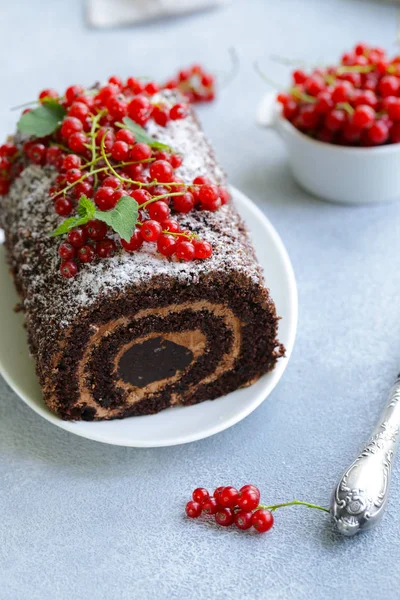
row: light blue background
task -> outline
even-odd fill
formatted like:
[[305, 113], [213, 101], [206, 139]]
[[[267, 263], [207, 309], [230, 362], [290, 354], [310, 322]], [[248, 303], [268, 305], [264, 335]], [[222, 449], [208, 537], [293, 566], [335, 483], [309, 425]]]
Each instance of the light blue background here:
[[1, 1], [0, 36], [1, 139], [12, 130], [16, 116], [8, 108], [34, 98], [38, 90], [48, 86], [62, 90], [71, 82], [91, 83], [112, 73], [152, 75], [163, 79], [179, 67], [196, 60], [219, 72], [228, 69], [227, 47], [234, 45], [241, 59], [240, 73], [214, 105], [200, 109], [200, 117], [233, 184], [251, 196], [278, 229], [291, 255], [298, 283], [300, 308], [298, 336], [291, 362], [279, 386], [259, 409], [240, 424], [212, 438], [185, 446], [164, 449], [134, 450], [107, 446], [77, 438], [45, 422], [21, 402], [2, 381], [0, 388], [0, 600], [131, 600], [210, 599], [275, 600], [399, 598], [400, 574], [400, 470], [395, 467], [391, 496], [384, 522], [378, 530], [351, 540], [337, 538], [324, 514], [300, 508], [281, 510], [272, 533], [261, 537], [184, 520], [183, 507], [193, 487], [251, 482], [259, 485], [266, 502], [284, 501], [297, 497], [326, 505], [338, 474], [355, 455], [377, 417], [388, 390], [400, 366], [400, 205], [350, 208], [320, 202], [299, 189], [290, 176], [283, 147], [274, 134], [255, 128], [255, 108], [266, 87], [253, 70], [252, 62], [257, 58], [271, 77], [286, 85], [289, 69], [269, 61], [271, 53], [313, 62], [333, 61], [356, 41], [367, 40], [395, 51], [396, 7], [362, 0], [235, 0], [227, 8], [188, 17], [117, 30], [91, 30], [86, 27], [80, 0], [22, 0], [10, 2]]

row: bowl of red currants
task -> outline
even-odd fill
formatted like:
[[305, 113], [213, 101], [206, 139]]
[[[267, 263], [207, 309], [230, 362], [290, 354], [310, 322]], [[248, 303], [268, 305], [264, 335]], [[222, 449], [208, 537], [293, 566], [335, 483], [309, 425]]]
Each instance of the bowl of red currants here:
[[292, 74], [292, 86], [284, 93], [268, 93], [262, 100], [258, 110], [258, 123], [263, 126], [273, 128], [283, 140], [289, 156], [289, 161], [294, 177], [303, 188], [320, 198], [340, 203], [363, 204], [400, 200], [400, 55], [390, 59], [383, 49], [360, 43], [350, 52], [343, 55], [339, 65], [313, 69], [309, 72], [297, 68]]

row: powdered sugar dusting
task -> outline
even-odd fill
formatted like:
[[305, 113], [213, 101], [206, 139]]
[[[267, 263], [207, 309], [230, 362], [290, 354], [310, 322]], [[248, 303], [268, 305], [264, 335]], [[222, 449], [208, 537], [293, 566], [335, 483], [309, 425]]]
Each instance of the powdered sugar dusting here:
[[[174, 215], [183, 227], [198, 233], [212, 244], [214, 252], [212, 258], [202, 261], [180, 262], [168, 259], [158, 253], [155, 244], [144, 243], [139, 251], [128, 253], [120, 249], [114, 257], [83, 265], [75, 278], [69, 280], [59, 276], [59, 258], [56, 251], [61, 240], [49, 236], [62, 219], [55, 213], [48, 191], [57, 173], [52, 168], [29, 165], [14, 183], [8, 196], [3, 199], [0, 211], [7, 237], [10, 262], [22, 287], [27, 317], [44, 336], [49, 325], [57, 325], [64, 329], [71, 324], [80, 312], [98, 301], [99, 295], [106, 301], [108, 297], [133, 286], [140, 286], [159, 276], [164, 276], [185, 285], [197, 285], [209, 272], [239, 272], [256, 284], [262, 284], [261, 274], [242, 222], [235, 208], [229, 203], [216, 212], [194, 211], [187, 215]], [[184, 120], [172, 122], [165, 128], [152, 124], [148, 129], [151, 135], [170, 145], [185, 158], [179, 174], [187, 182], [191, 182], [196, 175], [207, 175], [217, 183], [224, 183], [224, 174], [217, 165], [208, 143], [195, 118], [191, 116]]]

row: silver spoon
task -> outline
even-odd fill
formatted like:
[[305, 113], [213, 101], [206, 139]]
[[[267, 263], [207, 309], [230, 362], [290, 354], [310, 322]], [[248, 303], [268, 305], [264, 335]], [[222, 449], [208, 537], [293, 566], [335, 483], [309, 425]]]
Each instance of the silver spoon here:
[[383, 515], [388, 496], [393, 461], [399, 441], [400, 417], [400, 374], [390, 392], [387, 404], [375, 428], [369, 441], [360, 454], [343, 474], [334, 491], [331, 506], [331, 511], [338, 531], [344, 535], [351, 536], [360, 531], [367, 530], [379, 523]]

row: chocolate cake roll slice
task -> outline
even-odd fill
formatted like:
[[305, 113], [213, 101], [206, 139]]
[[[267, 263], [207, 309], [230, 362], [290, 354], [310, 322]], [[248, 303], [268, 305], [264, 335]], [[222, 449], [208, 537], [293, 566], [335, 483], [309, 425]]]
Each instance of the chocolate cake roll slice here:
[[[116, 233], [109, 232], [109, 239], [113, 241], [113, 255], [81, 264], [75, 277], [67, 278], [60, 275], [59, 238], [48, 236], [63, 221], [49, 196], [60, 176], [52, 165], [29, 163], [15, 179], [8, 193], [1, 201], [1, 219], [9, 264], [24, 307], [29, 343], [47, 406], [62, 418], [70, 420], [99, 420], [151, 414], [176, 405], [189, 405], [217, 398], [241, 387], [250, 385], [275, 366], [285, 349], [277, 340], [278, 318], [245, 227], [232, 201], [215, 210], [202, 210], [197, 207], [188, 213], [178, 212], [172, 215], [180, 225], [180, 231], [189, 231], [211, 244], [214, 253], [208, 259], [180, 260], [177, 256], [167, 257], [158, 251], [156, 244], [145, 241], [136, 251], [126, 252]], [[224, 185], [225, 178], [193, 112], [184, 118], [170, 121], [164, 127], [149, 119], [145, 127], [149, 136], [171, 147], [183, 157], [183, 164], [175, 171], [185, 183], [191, 184], [197, 176], [207, 177], [217, 185]], [[172, 103], [174, 96], [166, 92], [163, 96], [165, 102]]]

